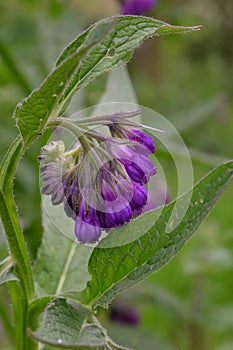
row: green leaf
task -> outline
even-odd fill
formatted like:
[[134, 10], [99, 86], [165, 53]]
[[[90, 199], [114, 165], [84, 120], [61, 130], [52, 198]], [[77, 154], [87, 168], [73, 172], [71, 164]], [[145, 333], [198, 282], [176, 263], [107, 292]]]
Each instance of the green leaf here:
[[[118, 57], [123, 58], [132, 54], [132, 50], [140, 45], [144, 39], [150, 37], [151, 35], [174, 34], [182, 33], [201, 29], [201, 26], [188, 27], [180, 26], [174, 26], [156, 19], [140, 16], [116, 16], [114, 17], [103, 19], [91, 26], [83, 33], [76, 38], [71, 44], [67, 46], [58, 59], [57, 64], [58, 65], [77, 50], [88, 42], [97, 41], [102, 35], [102, 41], [101, 45], [106, 46], [108, 50], [115, 49], [114, 61], [118, 59]], [[103, 57], [108, 62], [112, 62], [108, 59], [113, 56], [111, 54], [110, 57]]]
[[[116, 294], [143, 279], [153, 272], [159, 269], [173, 257], [193, 234], [209, 212], [226, 187], [232, 179], [233, 171], [233, 162], [229, 162], [221, 165], [216, 168], [195, 185], [192, 191], [184, 195], [168, 205], [163, 210], [159, 218], [157, 219], [160, 209], [155, 210], [148, 213], [120, 229], [115, 230], [95, 248], [89, 262], [89, 271], [92, 277], [84, 291], [80, 293], [69, 293], [69, 295], [80, 300], [83, 304], [107, 307]], [[182, 221], [173, 231], [167, 232], [167, 224], [174, 208], [176, 208], [176, 213], [173, 217], [179, 217], [179, 213], [182, 209], [191, 194], [192, 196], [188, 209]], [[140, 236], [130, 243], [124, 245], [116, 246], [122, 236], [122, 245], [124, 240], [138, 234], [140, 232]], [[108, 246], [112, 246], [115, 242], [115, 248], [105, 248]]]
[[110, 338], [90, 310], [79, 304], [73, 302], [73, 301], [62, 298], [54, 298], [50, 296], [47, 296], [34, 300], [29, 307], [28, 320], [28, 333], [35, 339], [45, 344], [43, 350], [57, 349], [62, 348], [87, 349], [92, 349], [101, 346], [101, 349], [106, 349], [118, 350], [116, 349], [129, 350], [116, 344]]
[[[30, 341], [26, 333], [26, 327], [25, 329], [26, 324], [27, 314], [27, 301], [25, 297], [24, 291], [20, 283], [14, 280], [13, 280], [8, 283], [8, 287], [10, 292], [11, 298], [11, 302], [13, 306], [13, 314], [14, 318], [15, 332], [14, 332], [16, 348], [21, 350], [28, 349], [27, 345]], [[33, 344], [32, 343], [32, 347], [29, 348], [33, 350], [34, 348]]]
[[89, 83], [99, 75], [105, 72], [128, 62], [132, 56], [133, 51], [146, 39], [154, 35], [158, 35], [191, 31], [200, 29], [200, 27], [182, 27], [172, 26], [166, 23], [150, 18], [137, 16], [119, 16], [102, 20], [91, 26], [88, 30], [77, 37], [64, 51], [58, 60], [57, 65], [53, 71], [37, 90], [36, 90], [16, 108], [14, 115], [17, 121], [18, 126], [26, 145], [35, 139], [44, 129], [49, 118], [59, 116], [65, 109], [69, 100], [76, 91]]
[[[51, 221], [47, 214], [43, 205], [42, 206], [42, 219], [44, 231], [42, 243], [39, 249], [37, 259], [34, 265], [33, 271], [36, 289], [38, 296], [47, 295], [56, 295], [61, 293], [62, 291], [75, 289], [76, 290], [81, 290], [85, 287], [89, 277], [88, 269], [87, 266], [89, 258], [93, 248], [81, 245], [64, 236], [59, 230]], [[58, 216], [62, 218], [62, 214], [66, 220], [66, 224], [67, 230], [69, 230], [73, 221], [65, 217], [63, 206], [59, 207], [53, 208], [54, 211], [60, 208]]]
[[[97, 349], [104, 350], [131, 350], [131, 349], [124, 347], [114, 343], [113, 341], [109, 340], [107, 343], [107, 345]], [[44, 347], [40, 349], [43, 350], [59, 350], [61, 347], [52, 346], [48, 345], [44, 345]], [[84, 350], [93, 349], [93, 347], [87, 347], [83, 348], [83, 346], [81, 349]], [[78, 349], [80, 349], [80, 348], [79, 346]], [[96, 349], [95, 346], [94, 349]], [[163, 349], [166, 350], [168, 349]]]
[[41, 312], [40, 306], [43, 306], [47, 299], [36, 301], [31, 305], [29, 316], [29, 332], [31, 336], [42, 343], [54, 346], [58, 348], [87, 349], [96, 349], [100, 347], [103, 349], [124, 349], [111, 341], [107, 335], [105, 329], [103, 329], [95, 318], [90, 310], [72, 301], [60, 298], [51, 301], [46, 307], [43, 313], [43, 319], [38, 329], [34, 329], [36, 323], [35, 322]]

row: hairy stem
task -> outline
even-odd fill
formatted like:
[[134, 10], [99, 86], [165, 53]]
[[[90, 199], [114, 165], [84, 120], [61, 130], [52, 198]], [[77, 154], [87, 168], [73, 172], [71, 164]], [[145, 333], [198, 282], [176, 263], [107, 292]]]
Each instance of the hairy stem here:
[[16, 350], [30, 350], [35, 349], [34, 343], [30, 345], [31, 341], [27, 336], [26, 330], [27, 322], [27, 313], [28, 305], [34, 296], [34, 285], [31, 267], [30, 260], [23, 234], [20, 224], [16, 206], [13, 194], [13, 181], [17, 166], [25, 151], [22, 141], [21, 136], [18, 136], [10, 147], [1, 164], [0, 171], [0, 213], [8, 243], [11, 258], [12, 258], [15, 264], [15, 273], [20, 281], [18, 282], [12, 281], [8, 283], [12, 301], [14, 316]]
[[13, 194], [13, 179], [19, 161], [25, 152], [25, 150], [22, 144], [21, 137], [17, 137], [15, 141], [13, 142], [1, 164], [0, 171], [0, 212], [6, 235], [10, 251], [10, 254], [15, 263], [16, 273], [21, 282], [29, 302], [34, 296], [34, 286], [29, 255], [26, 246], [19, 220], [16, 206]]

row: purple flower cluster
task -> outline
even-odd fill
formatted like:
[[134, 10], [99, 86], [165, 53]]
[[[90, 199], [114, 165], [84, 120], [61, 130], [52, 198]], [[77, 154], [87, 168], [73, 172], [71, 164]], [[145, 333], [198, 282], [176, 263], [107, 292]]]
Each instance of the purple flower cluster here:
[[62, 141], [52, 142], [42, 148], [41, 154], [38, 158], [41, 163], [41, 178], [43, 182], [41, 192], [46, 195], [51, 195], [52, 204], [57, 205], [63, 203], [66, 214], [75, 220], [75, 235], [80, 243], [96, 243], [100, 238], [102, 228], [107, 231], [130, 222], [132, 218], [140, 214], [147, 202], [147, 192], [145, 187], [151, 176], [156, 173], [156, 169], [148, 156], [156, 151], [153, 139], [140, 130], [128, 128], [114, 121], [107, 124], [112, 136], [106, 137], [90, 132], [79, 139], [80, 143], [78, 147], [67, 152]]
[[127, 15], [141, 15], [145, 13], [146, 11], [151, 10], [155, 7], [156, 1], [154, 0], [121, 0], [122, 6], [122, 14]]

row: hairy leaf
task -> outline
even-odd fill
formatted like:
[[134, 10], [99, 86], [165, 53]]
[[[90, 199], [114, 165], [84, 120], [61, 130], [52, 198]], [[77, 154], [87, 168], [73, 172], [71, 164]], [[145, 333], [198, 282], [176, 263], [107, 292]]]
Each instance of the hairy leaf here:
[[[43, 311], [43, 319], [38, 328], [35, 327], [37, 318], [39, 319], [39, 315], [42, 311], [45, 302], [47, 302], [46, 298], [35, 301], [31, 306], [29, 316], [29, 334], [37, 340], [45, 344], [56, 346], [56, 348], [83, 349], [95, 349], [99, 348], [104, 349], [125, 349], [113, 343], [107, 335], [105, 329], [103, 329], [95, 318], [90, 310], [70, 300], [60, 298], [52, 300], [50, 302]], [[46, 349], [51, 347], [45, 346]]]
[[[176, 213], [175, 217], [179, 218], [179, 214], [191, 193], [189, 192], [168, 205], [163, 210], [159, 218], [157, 218], [159, 209], [149, 212], [140, 218], [123, 227], [121, 230], [115, 230], [95, 248], [89, 262], [89, 271], [92, 277], [84, 291], [80, 293], [68, 293], [79, 300], [83, 303], [106, 307], [115, 295], [121, 291], [143, 279], [153, 272], [159, 269], [173, 257], [181, 248], [197, 229], [222, 193], [225, 188], [232, 178], [233, 170], [233, 162], [229, 162], [221, 165], [208, 174], [198, 183], [193, 187], [191, 201], [188, 209], [182, 221], [175, 229], [168, 232], [167, 227], [172, 211], [176, 203]], [[117, 242], [117, 237], [132, 236], [139, 232], [141, 236], [130, 243], [112, 248], [105, 248], [108, 243]]]
[[158, 35], [191, 31], [200, 29], [200, 27], [182, 27], [172, 26], [166, 23], [150, 18], [135, 16], [119, 16], [102, 20], [91, 26], [88, 30], [77, 37], [64, 51], [58, 60], [57, 65], [52, 72], [37, 90], [36, 90], [17, 107], [14, 114], [20, 131], [26, 145], [33, 141], [44, 129], [48, 120], [50, 117], [59, 116], [65, 109], [69, 100], [76, 91], [89, 83], [100, 74], [117, 67], [129, 61], [134, 50], [141, 44], [143, 40], [154, 35]]

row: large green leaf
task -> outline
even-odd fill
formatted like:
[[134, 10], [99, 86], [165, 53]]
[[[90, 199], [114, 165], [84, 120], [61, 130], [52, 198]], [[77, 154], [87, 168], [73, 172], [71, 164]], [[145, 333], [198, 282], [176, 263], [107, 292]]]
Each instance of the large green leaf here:
[[[114, 16], [116, 17], [106, 18], [101, 20], [90, 27], [83, 33], [76, 38], [71, 44], [67, 46], [58, 59], [57, 64], [58, 65], [65, 59], [73, 54], [78, 49], [88, 42], [97, 41], [102, 35], [102, 40], [101, 45], [106, 47], [112, 54], [108, 57], [104, 57], [104, 62], [111, 62], [108, 58], [114, 57], [113, 63], [116, 60], [123, 59], [132, 54], [132, 50], [136, 47], [139, 46], [144, 39], [152, 35], [176, 34], [200, 29], [200, 26], [190, 27], [178, 26], [174, 26], [159, 20], [147, 17], [137, 16]], [[113, 48], [114, 52], [112, 52]]]
[[20, 104], [17, 107], [14, 115], [17, 121], [18, 126], [26, 144], [28, 144], [43, 131], [49, 117], [57, 116], [64, 110], [73, 94], [79, 89], [87, 84], [99, 75], [109, 70], [119, 66], [129, 61], [135, 48], [139, 46], [143, 40], [154, 35], [160, 35], [174, 33], [182, 33], [188, 31], [198, 30], [200, 27], [182, 27], [172, 26], [166, 23], [150, 18], [135, 16], [121, 16], [104, 19], [98, 22], [80, 35], [66, 48], [58, 60], [57, 65], [53, 71], [42, 84], [42, 85]]
[[29, 316], [29, 322], [32, 321], [29, 325], [29, 334], [37, 340], [45, 344], [56, 346], [56, 348], [83, 349], [95, 349], [99, 348], [104, 349], [125, 349], [113, 343], [107, 335], [106, 330], [101, 327], [97, 320], [93, 316], [91, 311], [79, 304], [73, 302], [73, 301], [60, 298], [52, 300], [43, 311], [43, 319], [38, 328], [36, 326], [35, 328], [37, 317], [38, 319], [41, 312], [40, 307], [47, 301], [45, 297], [45, 300], [36, 300], [31, 306]]
[[[222, 193], [225, 188], [232, 178], [233, 170], [233, 162], [228, 162], [217, 167], [194, 186], [191, 194], [189, 192], [168, 205], [164, 208], [159, 218], [157, 214], [159, 209], [149, 212], [121, 229], [115, 230], [95, 248], [89, 262], [89, 271], [92, 277], [84, 291], [80, 293], [69, 293], [69, 295], [79, 300], [85, 304], [92, 304], [96, 306], [100, 305], [106, 307], [115, 295], [121, 291], [143, 279], [150, 274], [160, 268], [172, 258], [192, 235], [204, 219]], [[168, 232], [167, 225], [174, 207], [176, 208], [176, 212], [174, 216], [179, 220], [179, 214], [192, 194], [192, 198], [184, 218], [175, 229]], [[106, 247], [118, 242], [120, 237], [132, 237], [139, 232], [141, 236], [130, 243], [111, 248]]]
[[[89, 345], [88, 338], [86, 344], [82, 342], [82, 337], [84, 333], [84, 330], [87, 326], [87, 321], [90, 316], [90, 311], [80, 305], [68, 300], [62, 299], [55, 299], [49, 303], [45, 310], [43, 320], [40, 326], [36, 331], [32, 331], [32, 335], [37, 339], [45, 343], [57, 345], [69, 346], [74, 345], [82, 344]], [[93, 328], [93, 337], [96, 337], [95, 342], [99, 342], [98, 346], [104, 345], [105, 341], [105, 337], [98, 328], [96, 331]]]
[[[37, 259], [34, 265], [33, 271], [36, 289], [38, 296], [47, 295], [51, 294], [52, 295], [58, 294], [65, 290], [73, 289], [78, 290], [85, 288], [89, 276], [87, 266], [89, 258], [93, 248], [81, 245], [64, 236], [52, 222], [45, 211], [45, 207], [42, 205], [42, 216], [44, 232], [42, 243], [39, 249]], [[72, 220], [67, 218], [67, 230], [71, 229]], [[64, 211], [61, 206], [61, 211]]]

